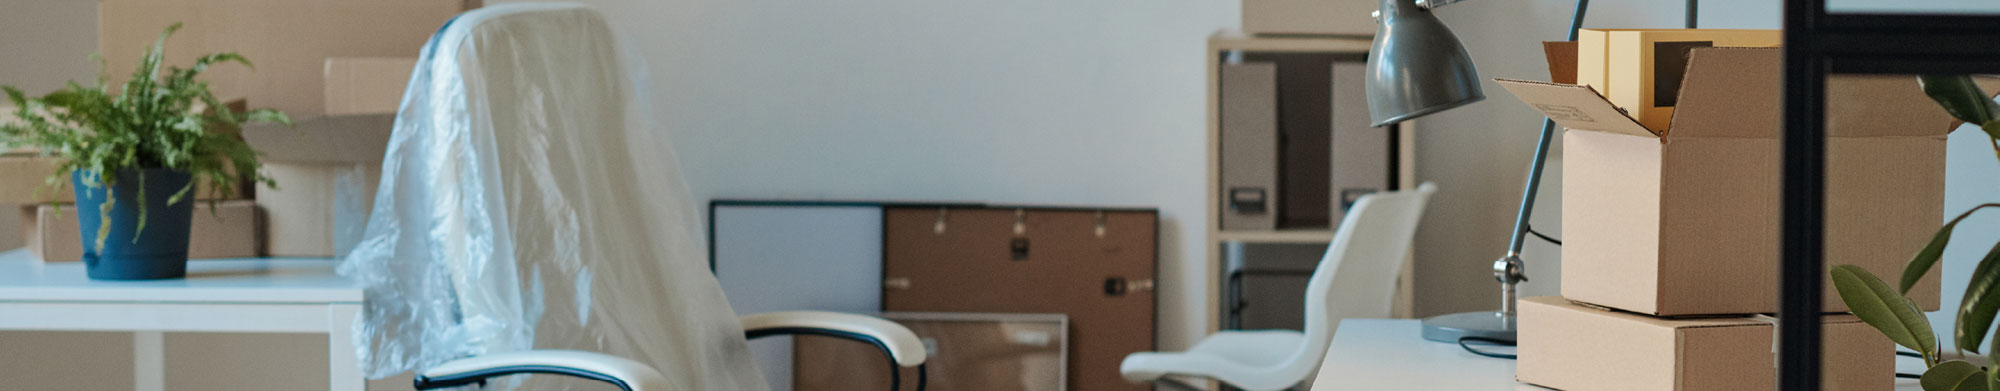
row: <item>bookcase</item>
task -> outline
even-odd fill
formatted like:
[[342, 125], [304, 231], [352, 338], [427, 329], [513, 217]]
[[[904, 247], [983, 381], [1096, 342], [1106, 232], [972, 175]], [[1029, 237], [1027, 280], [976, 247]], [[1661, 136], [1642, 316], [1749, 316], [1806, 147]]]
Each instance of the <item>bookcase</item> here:
[[[1233, 30], [1221, 30], [1210, 36], [1205, 54], [1207, 69], [1206, 94], [1207, 126], [1205, 148], [1207, 165], [1206, 182], [1206, 214], [1211, 218], [1205, 229], [1204, 244], [1205, 270], [1215, 271], [1208, 282], [1210, 291], [1217, 294], [1208, 295], [1208, 329], [1212, 332], [1222, 328], [1226, 274], [1224, 267], [1225, 246], [1231, 243], [1248, 245], [1271, 244], [1325, 244], [1331, 241], [1337, 221], [1328, 221], [1315, 225], [1294, 225], [1268, 229], [1224, 229], [1223, 217], [1229, 201], [1228, 190], [1223, 185], [1222, 71], [1231, 61], [1262, 56], [1296, 54], [1318, 54], [1335, 56], [1345, 61], [1365, 61], [1373, 37], [1367, 36], [1285, 35], [1281, 36], [1253, 35]], [[1389, 130], [1390, 149], [1389, 161], [1391, 187], [1399, 189], [1415, 187], [1415, 143], [1416, 121], [1406, 121]], [[1399, 316], [1410, 316], [1411, 270], [1407, 261], [1401, 279], [1396, 308]]]

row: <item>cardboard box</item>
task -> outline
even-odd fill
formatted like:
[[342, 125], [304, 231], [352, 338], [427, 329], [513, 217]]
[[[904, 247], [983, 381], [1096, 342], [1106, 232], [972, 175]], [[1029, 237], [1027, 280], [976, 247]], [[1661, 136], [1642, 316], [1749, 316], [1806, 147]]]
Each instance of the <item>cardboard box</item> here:
[[135, 67], [144, 48], [152, 44], [166, 26], [183, 21], [185, 27], [167, 42], [168, 65], [186, 66], [199, 56], [221, 52], [238, 52], [256, 63], [254, 71], [238, 65], [218, 65], [204, 74], [218, 96], [246, 96], [260, 108], [276, 108], [296, 118], [311, 118], [325, 113], [322, 77], [327, 57], [416, 57], [428, 38], [455, 15], [480, 3], [463, 0], [359, 0], [337, 1], [297, 0], [100, 0], [99, 49], [109, 65], [113, 83], [122, 83]]
[[412, 58], [327, 58], [324, 72], [325, 114], [331, 116], [359, 114], [393, 113], [398, 111], [400, 103], [418, 59]]
[[1243, 32], [1258, 34], [1368, 35], [1376, 33], [1376, 23], [1370, 14], [1380, 7], [1376, 0], [1242, 0], [1242, 25]]
[[1688, 59], [1686, 55], [1692, 48], [1715, 47], [1773, 47], [1782, 44], [1780, 30], [1687, 29], [1583, 29], [1578, 31], [1577, 83], [1592, 87], [1645, 127], [1658, 131], [1668, 129]]
[[[32, 152], [0, 154], [0, 205], [28, 205], [48, 203], [73, 203], [76, 199], [66, 172], [56, 183], [50, 184], [46, 182], [51, 173], [56, 173], [64, 162], [61, 158], [44, 156]], [[217, 194], [204, 181], [197, 181], [196, 200], [229, 200], [245, 198], [241, 187], [235, 192], [227, 194]]]
[[14, 154], [0, 154], [0, 205], [30, 205], [49, 202], [74, 203], [74, 194], [66, 179], [52, 186], [45, 186], [47, 178], [53, 173], [57, 173], [63, 161], [58, 158], [16, 153]]
[[[1671, 128], [1656, 134], [1625, 115], [1586, 86], [1500, 79], [1500, 84], [1529, 105], [1568, 129], [1565, 135], [1562, 295], [1570, 299], [1626, 310], [1663, 316], [1768, 313], [1777, 312], [1778, 216], [1780, 49], [1709, 48], [1693, 50], [1679, 109]], [[1912, 76], [1845, 76], [1829, 78], [1826, 265], [1854, 264], [1885, 278], [1899, 276], [1906, 262], [1942, 223], [1945, 138], [1954, 121], [1923, 94]], [[1939, 275], [1936, 269], [1908, 294], [1921, 308], [1939, 309]], [[1823, 304], [1828, 312], [1847, 311], [1828, 281]]]
[[[208, 202], [197, 201], [194, 205], [188, 256], [193, 259], [256, 257], [258, 248], [258, 235], [255, 203], [247, 200], [217, 201], [212, 209]], [[80, 261], [83, 254], [83, 242], [76, 214], [80, 212], [72, 205], [49, 205], [21, 206], [21, 222], [28, 249], [39, 258], [48, 262], [63, 262]]]
[[374, 197], [382, 165], [378, 162], [371, 163], [337, 164], [309, 163], [271, 163], [266, 166], [267, 174], [280, 184], [278, 188], [260, 187], [256, 203], [264, 210], [266, 239], [261, 254], [268, 256], [291, 257], [342, 257], [360, 240]]
[[[1522, 298], [1519, 309], [1517, 381], [1568, 391], [1618, 390], [1627, 391], [1775, 390], [1774, 319], [1742, 317], [1672, 320], [1579, 305], [1559, 297]], [[1823, 317], [1822, 385], [1829, 391], [1864, 390], [1887, 390], [1895, 387], [1893, 343], [1865, 323], [1847, 314]]]
[[[74, 192], [66, 173], [54, 183], [48, 182], [50, 175], [58, 172], [65, 160], [52, 156], [44, 156], [36, 149], [29, 147], [21, 147], [11, 150], [0, 150], [0, 205], [28, 205], [44, 203], [73, 203], [75, 199]], [[227, 194], [218, 194], [204, 181], [197, 181], [196, 200], [220, 199], [224, 200], [245, 198], [243, 188], [239, 187], [238, 191]], [[0, 107], [0, 124], [18, 120], [13, 107]], [[227, 104], [235, 110], [242, 111], [247, 108], [243, 99], [230, 99]], [[201, 110], [205, 105], [197, 103], [196, 110]]]
[[327, 112], [339, 114], [298, 121], [295, 129], [278, 126], [255, 126], [244, 129], [243, 137], [264, 155], [265, 173], [278, 183], [278, 187], [259, 186], [256, 203], [264, 209], [266, 239], [262, 253], [268, 256], [303, 257], [342, 257], [359, 241], [373, 203], [377, 183], [403, 90], [415, 65], [415, 59], [359, 59], [335, 58], [326, 60]]
[[363, 114], [315, 118], [299, 122], [296, 129], [277, 126], [257, 126], [244, 129], [244, 138], [264, 154], [265, 172], [279, 187], [258, 186], [256, 202], [263, 209], [265, 237], [262, 255], [288, 257], [342, 257], [359, 239], [372, 203], [381, 166], [394, 121], [393, 114]]

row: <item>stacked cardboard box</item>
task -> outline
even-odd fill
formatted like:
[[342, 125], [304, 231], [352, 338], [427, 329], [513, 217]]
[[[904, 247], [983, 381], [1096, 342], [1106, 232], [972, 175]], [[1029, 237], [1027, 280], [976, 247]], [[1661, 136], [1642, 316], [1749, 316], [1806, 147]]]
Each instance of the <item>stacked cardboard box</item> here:
[[[320, 257], [339, 255], [359, 234], [401, 93], [423, 43], [438, 28], [460, 12], [483, 5], [481, 0], [361, 0], [334, 2], [303, 0], [190, 0], [167, 2], [132, 0], [99, 0], [99, 52], [105, 54], [114, 83], [121, 83], [141, 53], [168, 25], [185, 21], [185, 27], [167, 42], [167, 65], [185, 66], [200, 55], [235, 51], [255, 61], [258, 67], [217, 66], [204, 75], [218, 96], [245, 97], [258, 108], [279, 108], [299, 123], [298, 129], [259, 125], [244, 130], [244, 138], [263, 153], [267, 172], [281, 187], [255, 189], [256, 202], [224, 202], [214, 210], [221, 220], [201, 221], [207, 213], [199, 210], [191, 249], [219, 249], [228, 251], [196, 252], [195, 257], [301, 256]], [[51, 260], [74, 258], [64, 254], [71, 246], [58, 241], [78, 238], [72, 221], [49, 219], [75, 198], [65, 183], [41, 186], [62, 161], [30, 151], [0, 151], [0, 205], [21, 207], [30, 240]], [[247, 190], [221, 199], [249, 199], [253, 191]], [[228, 225], [212, 230], [198, 228], [208, 222]], [[246, 212], [254, 214], [248, 218], [234, 217]]]
[[[256, 206], [248, 199], [213, 202], [195, 201], [187, 256], [191, 259], [240, 258], [257, 256]], [[79, 211], [72, 205], [45, 205], [22, 207], [22, 229], [29, 250], [44, 262], [71, 262], [82, 260], [84, 243], [76, 213], [97, 213], [93, 211]]]
[[[79, 261], [82, 257], [82, 235], [77, 220], [73, 218], [75, 194], [66, 174], [60, 170], [64, 162], [60, 157], [46, 156], [37, 151], [25, 149], [0, 153], [0, 207], [19, 208], [21, 233], [28, 248], [35, 257], [46, 262], [62, 262]], [[190, 258], [233, 258], [256, 256], [256, 244], [254, 208], [247, 202], [230, 201], [243, 199], [245, 192], [240, 190], [227, 193], [213, 191], [207, 183], [198, 182], [192, 202], [197, 202], [197, 215], [190, 240]], [[10, 116], [0, 117], [0, 121], [18, 120]], [[211, 213], [209, 201], [219, 201]], [[0, 108], [11, 113], [13, 108]]]
[[[1771, 326], [1757, 315], [1777, 312], [1779, 107], [1781, 50], [1764, 48], [1713, 47], [1689, 50], [1671, 121], [1657, 128], [1647, 126], [1590, 86], [1500, 79], [1501, 86], [1566, 128], [1562, 297], [1527, 298], [1521, 302], [1519, 381], [1566, 390], [1654, 390], [1771, 389]], [[1828, 80], [1827, 265], [1853, 264], [1879, 275], [1900, 275], [1903, 264], [1941, 223], [1944, 143], [1953, 119], [1932, 105], [1911, 76], [1840, 76]], [[1830, 389], [1887, 389], [1893, 385], [1893, 344], [1849, 315], [1826, 316], [1826, 383]], [[1934, 270], [1908, 293], [1921, 308], [1939, 308], [1938, 272]], [[1823, 305], [1831, 312], [1847, 311], [1828, 281]], [[1589, 80], [1586, 64], [1579, 64], [1579, 80]], [[1593, 61], [1585, 52], [1579, 62]]]
[[299, 122], [296, 129], [270, 126], [246, 128], [243, 136], [265, 155], [266, 171], [280, 186], [258, 188], [257, 203], [264, 209], [267, 238], [263, 253], [273, 256], [314, 257], [341, 257], [358, 242], [372, 204], [395, 115], [403, 91], [417, 62], [415, 58], [328, 58], [324, 67], [326, 116]]
[[[278, 182], [278, 188], [257, 186], [255, 198], [264, 220], [263, 256], [324, 257], [341, 255], [357, 238], [367, 212], [394, 113], [422, 45], [440, 27], [462, 11], [483, 6], [482, 0], [355, 0], [332, 2], [312, 0], [187, 0], [168, 2], [140, 0], [100, 0], [103, 51], [113, 66], [129, 67], [140, 52], [118, 48], [137, 48], [153, 40], [161, 28], [180, 20], [188, 24], [168, 45], [170, 62], [184, 61], [209, 52], [234, 51], [256, 61], [256, 69], [220, 65], [207, 74], [218, 94], [247, 97], [259, 107], [277, 108], [289, 114], [298, 125], [295, 129], [276, 126], [256, 126], [244, 129], [244, 138], [263, 154], [267, 174]], [[130, 72], [114, 69], [113, 76]]]

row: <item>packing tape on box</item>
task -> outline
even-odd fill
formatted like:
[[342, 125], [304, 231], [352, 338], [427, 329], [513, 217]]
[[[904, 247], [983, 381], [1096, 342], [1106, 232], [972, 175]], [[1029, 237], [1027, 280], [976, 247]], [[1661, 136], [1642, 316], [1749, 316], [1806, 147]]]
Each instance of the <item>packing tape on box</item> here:
[[1758, 321], [1772, 325], [1772, 335], [1770, 349], [1772, 353], [1772, 364], [1773, 368], [1779, 367], [1779, 358], [1778, 354], [1779, 346], [1779, 319], [1768, 315], [1758, 314], [1750, 317], [1751, 320]]

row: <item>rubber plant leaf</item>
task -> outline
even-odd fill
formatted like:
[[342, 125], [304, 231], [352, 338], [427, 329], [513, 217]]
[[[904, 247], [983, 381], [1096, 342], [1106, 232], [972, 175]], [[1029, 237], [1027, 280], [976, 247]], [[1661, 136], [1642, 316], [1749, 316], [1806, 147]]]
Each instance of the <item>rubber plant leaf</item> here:
[[1974, 269], [1957, 314], [1958, 318], [1954, 332], [1957, 348], [1976, 353], [2000, 308], [2000, 283], [2000, 244], [1996, 244]]
[[1852, 265], [1839, 265], [1832, 268], [1831, 275], [1838, 294], [1854, 315], [1875, 328], [1897, 344], [1929, 356], [1937, 354], [1937, 342], [1927, 319], [1918, 308], [1881, 280], [1865, 270]]
[[1983, 125], [1993, 121], [1996, 113], [2000, 113], [2000, 104], [1994, 101], [1979, 88], [1970, 75], [1929, 75], [1919, 76], [1920, 85], [1924, 92], [1955, 118], [1968, 123]]
[[1949, 242], [1956, 225], [1961, 220], [1954, 220], [1940, 228], [1926, 246], [1921, 249], [1907, 264], [1901, 276], [1899, 283], [1899, 292], [1906, 294], [1931, 270], [1941, 257], [1944, 250]]
[[1984, 390], [1986, 373], [1976, 365], [1965, 361], [1957, 360], [1943, 362], [1929, 368], [1920, 378], [1920, 385], [1924, 391], [1953, 391], [1967, 389], [1960, 386], [1969, 382], [1977, 385], [1976, 389]]

